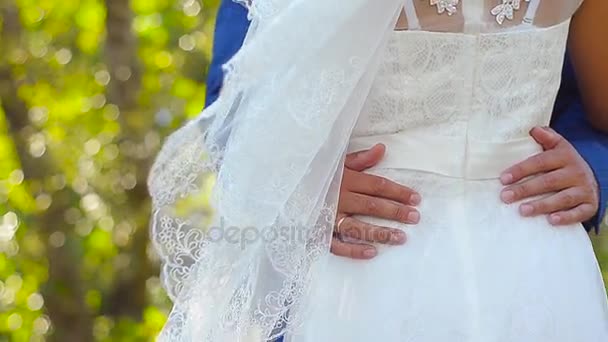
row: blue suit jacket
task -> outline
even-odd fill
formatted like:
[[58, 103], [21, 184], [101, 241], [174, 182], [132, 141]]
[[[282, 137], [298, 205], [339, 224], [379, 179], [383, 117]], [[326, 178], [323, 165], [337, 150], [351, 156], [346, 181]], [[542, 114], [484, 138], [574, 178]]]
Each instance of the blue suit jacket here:
[[[567, 58], [564, 68], [562, 85], [558, 97], [553, 118], [552, 127], [570, 141], [594, 171], [600, 187], [600, 209], [597, 216], [586, 225], [589, 229], [594, 226], [597, 230], [606, 211], [608, 199], [608, 136], [594, 130], [585, 119], [585, 114], [581, 102], [575, 76], [570, 63]], [[210, 104], [218, 98], [223, 78], [222, 66], [238, 51], [242, 44], [249, 25], [246, 9], [232, 0], [223, 0], [220, 6], [216, 23], [212, 62], [208, 73], [206, 105]]]

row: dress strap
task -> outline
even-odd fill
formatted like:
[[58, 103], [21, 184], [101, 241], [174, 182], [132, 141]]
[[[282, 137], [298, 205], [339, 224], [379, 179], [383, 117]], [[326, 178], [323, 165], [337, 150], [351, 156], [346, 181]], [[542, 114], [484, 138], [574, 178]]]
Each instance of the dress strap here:
[[522, 22], [525, 25], [532, 25], [534, 22], [540, 3], [541, 0], [530, 0], [528, 7], [528, 8]]
[[483, 14], [485, 9], [485, 5], [484, 0], [470, 0], [468, 1], [463, 1], [462, 5], [462, 9], [464, 18], [464, 29], [465, 33], [478, 33], [481, 31]]
[[407, 29], [410, 30], [418, 30], [421, 28], [420, 23], [413, 0], [405, 0], [404, 9], [404, 13], [405, 13], [408, 25]]

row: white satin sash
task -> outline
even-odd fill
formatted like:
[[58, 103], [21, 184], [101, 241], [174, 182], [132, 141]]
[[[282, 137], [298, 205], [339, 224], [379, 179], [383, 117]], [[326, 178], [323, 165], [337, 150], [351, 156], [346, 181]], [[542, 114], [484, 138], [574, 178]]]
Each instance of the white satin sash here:
[[386, 146], [386, 153], [383, 160], [369, 170], [380, 169], [406, 169], [434, 173], [444, 176], [473, 180], [492, 179], [499, 178], [501, 173], [508, 168], [542, 151], [542, 147], [530, 137], [501, 142], [477, 141], [472, 138], [439, 136], [421, 132], [396, 132], [398, 133], [355, 137], [350, 139], [348, 153], [372, 148], [375, 144], [381, 143]]

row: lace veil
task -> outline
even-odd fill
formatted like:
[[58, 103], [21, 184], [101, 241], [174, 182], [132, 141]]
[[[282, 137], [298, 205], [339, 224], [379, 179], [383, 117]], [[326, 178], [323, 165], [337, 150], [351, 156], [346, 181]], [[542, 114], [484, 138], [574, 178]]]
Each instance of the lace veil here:
[[343, 161], [348, 140], [373, 80], [383, 47], [397, 20], [403, 0], [360, 0], [338, 1], [316, 0], [259, 0], [247, 3], [252, 24], [242, 49], [226, 66], [226, 75], [221, 95], [215, 103], [170, 136], [163, 146], [151, 170], [148, 183], [153, 202], [153, 212], [151, 232], [153, 243], [162, 260], [162, 281], [175, 306], [159, 339], [165, 341], [265, 341], [288, 332], [296, 331], [317, 291], [315, 283], [329, 252]]

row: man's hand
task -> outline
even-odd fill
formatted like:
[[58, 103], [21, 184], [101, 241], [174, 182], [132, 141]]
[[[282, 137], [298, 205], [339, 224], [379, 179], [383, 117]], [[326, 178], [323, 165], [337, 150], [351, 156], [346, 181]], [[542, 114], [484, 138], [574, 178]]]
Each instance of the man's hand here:
[[[597, 182], [592, 171], [586, 162], [568, 141], [551, 129], [536, 127], [531, 132], [531, 136], [543, 147], [544, 151], [504, 171], [501, 177], [501, 181], [506, 187], [501, 194], [501, 199], [506, 203], [511, 203], [534, 196], [552, 194], [543, 198], [523, 203], [519, 208], [520, 214], [527, 217], [541, 215], [548, 215], [549, 222], [554, 225], [565, 225], [584, 222], [592, 218], [598, 212], [599, 191]], [[514, 184], [529, 176], [536, 176], [518, 184]]]
[[[411, 206], [419, 205], [421, 199], [420, 195], [411, 189], [393, 182], [384, 178], [361, 172], [375, 165], [383, 158], [385, 151], [384, 145], [378, 144], [368, 150], [349, 154], [346, 159], [339, 201], [337, 219], [338, 225], [331, 246], [331, 252], [336, 255], [357, 259], [370, 259], [376, 256], [377, 252], [375, 247], [371, 243], [380, 243], [398, 245], [405, 243], [406, 237], [402, 230], [377, 226], [355, 219], [350, 215], [363, 215], [387, 219], [410, 224], [415, 224], [419, 222], [420, 216], [419, 212]], [[361, 241], [361, 243], [351, 243], [341, 240], [342, 237]]]

